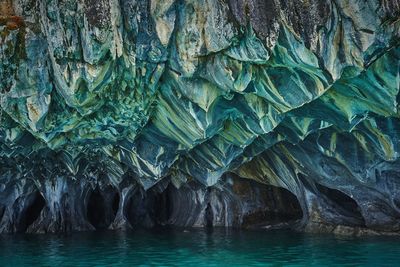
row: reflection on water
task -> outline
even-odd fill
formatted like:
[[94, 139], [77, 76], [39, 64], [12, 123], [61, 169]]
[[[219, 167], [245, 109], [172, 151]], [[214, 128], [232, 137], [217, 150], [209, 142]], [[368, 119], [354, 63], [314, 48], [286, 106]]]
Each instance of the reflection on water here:
[[180, 229], [163, 229], [150, 231], [77, 233], [70, 236], [42, 235], [13, 235], [0, 236], [0, 266], [129, 266], [136, 265], [147, 266], [151, 265], [208, 266], [238, 266], [242, 265], [253, 266], [280, 266], [284, 265], [299, 266], [327, 266], [331, 265], [364, 266], [398, 266], [400, 258], [400, 238], [361, 238], [337, 237], [329, 235], [317, 235], [303, 234], [286, 231], [275, 231], [271, 232], [216, 229], [209, 231], [197, 229], [186, 230]]

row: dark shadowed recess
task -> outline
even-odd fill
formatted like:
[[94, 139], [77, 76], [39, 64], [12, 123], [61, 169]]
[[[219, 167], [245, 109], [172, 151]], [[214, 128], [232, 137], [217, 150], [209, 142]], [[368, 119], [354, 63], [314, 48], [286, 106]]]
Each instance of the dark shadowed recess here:
[[[158, 188], [148, 190], [147, 192], [140, 192], [132, 196], [128, 203], [126, 212], [129, 222], [134, 226], [149, 228], [153, 227], [170, 225], [175, 226], [190, 226], [194, 223], [200, 224], [204, 222], [202, 226], [209, 228], [215, 226], [246, 227], [272, 225], [289, 222], [301, 219], [303, 215], [301, 207], [295, 195], [285, 189], [259, 183], [244, 179], [234, 179], [233, 185], [225, 185], [224, 191], [217, 188], [208, 188], [200, 186], [188, 187], [177, 189], [171, 183], [162, 190]], [[197, 198], [199, 190], [204, 194], [204, 198]], [[216, 218], [228, 218], [220, 221]]]
[[[231, 176], [222, 184], [214, 187], [206, 187], [197, 182], [193, 181], [181, 187], [177, 188], [167, 180], [147, 190], [139, 189], [127, 199], [126, 204], [120, 205], [120, 195], [118, 189], [108, 186], [104, 188], [96, 187], [89, 192], [86, 199], [86, 220], [97, 230], [108, 229], [115, 219], [120, 207], [124, 209], [124, 214], [130, 224], [135, 228], [141, 227], [148, 228], [167, 226], [189, 227], [194, 226], [200, 226], [210, 228], [218, 226], [233, 227], [261, 227], [271, 225], [287, 224], [301, 219], [303, 215], [300, 205], [295, 195], [285, 189], [259, 183], [251, 180]], [[17, 215], [16, 232], [25, 232], [39, 217], [47, 202], [38, 191], [22, 198], [18, 199], [13, 207]], [[331, 196], [342, 205], [346, 206], [349, 200], [343, 197], [338, 199], [331, 191], [323, 192], [326, 196]], [[62, 201], [66, 217], [71, 216], [72, 211], [69, 206], [67, 198]], [[0, 206], [0, 220], [4, 215], [5, 207]], [[69, 225], [66, 218], [66, 230]]]
[[206, 228], [210, 228], [213, 227], [213, 220], [214, 216], [212, 207], [210, 203], [208, 203], [206, 208], [205, 211], [205, 224]]
[[330, 188], [317, 183], [316, 182], [316, 186], [319, 192], [323, 194], [333, 205], [336, 209], [342, 211], [340, 212], [349, 217], [352, 217], [358, 221], [358, 226], [365, 226], [365, 221], [361, 213], [360, 207], [358, 205], [356, 201], [349, 196], [339, 190]]
[[271, 225], [294, 221], [299, 220], [303, 217], [303, 213], [299, 202], [296, 196], [288, 190], [286, 189], [269, 185], [262, 185], [262, 191], [265, 195], [265, 206], [251, 213], [247, 214], [243, 217], [242, 225], [246, 227], [248, 226], [267, 225]]
[[153, 188], [145, 192], [142, 190], [137, 191], [137, 193], [132, 196], [128, 202], [126, 211], [129, 222], [134, 226], [151, 227], [162, 226], [167, 225], [170, 215], [172, 211], [172, 202], [170, 201], [171, 191], [171, 186], [173, 185], [168, 185], [164, 190], [160, 190]]
[[20, 214], [19, 221], [17, 228], [17, 232], [26, 232], [26, 231], [31, 224], [38, 218], [46, 203], [45, 200], [41, 194], [38, 191], [28, 196], [25, 202], [23, 209]]
[[5, 210], [5, 206], [1, 205], [0, 206], [0, 222], [2, 220]]
[[105, 190], [101, 190], [97, 188], [91, 192], [88, 200], [87, 209], [87, 218], [90, 223], [98, 230], [105, 229], [112, 223], [117, 213], [119, 205], [120, 198], [118, 192], [110, 187]]

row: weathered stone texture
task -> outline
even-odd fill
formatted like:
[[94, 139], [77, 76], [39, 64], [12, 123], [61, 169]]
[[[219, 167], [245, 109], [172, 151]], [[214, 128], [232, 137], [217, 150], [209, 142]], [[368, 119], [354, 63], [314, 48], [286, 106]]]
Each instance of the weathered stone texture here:
[[396, 0], [236, 0], [36, 0], [0, 0], [0, 232], [50, 232], [133, 227], [139, 220], [143, 225], [170, 224], [185, 226], [211, 226], [291, 225], [299, 229], [343, 233], [353, 229], [358, 233], [400, 232], [400, 125], [398, 108], [400, 76], [400, 2]]

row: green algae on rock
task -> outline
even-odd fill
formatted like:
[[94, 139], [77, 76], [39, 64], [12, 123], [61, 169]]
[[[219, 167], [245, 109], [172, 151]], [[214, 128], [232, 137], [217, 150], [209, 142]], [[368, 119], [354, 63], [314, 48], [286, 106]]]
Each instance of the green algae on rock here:
[[[271, 209], [255, 185], [248, 186], [240, 177], [289, 191], [271, 195], [295, 222], [295, 227], [311, 231], [321, 225], [332, 231], [338, 227], [358, 227], [375, 231], [400, 232], [400, 175], [399, 171], [400, 125], [398, 108], [400, 76], [400, 4], [399, 0], [335, 1], [240, 0], [236, 1], [201, 0], [167, 1], [66, 0], [60, 1], [0, 0], [0, 163], [0, 232], [51, 232], [94, 229], [96, 225], [115, 229], [134, 226], [138, 204], [147, 207], [150, 213], [144, 213], [146, 226], [160, 222], [160, 218], [151, 213], [158, 209], [163, 215], [162, 224], [205, 226], [209, 225], [236, 226], [261, 223]], [[102, 223], [92, 221], [92, 200], [97, 198], [106, 211]], [[252, 194], [257, 191], [260, 199], [253, 199]], [[165, 203], [155, 207], [154, 202]]]

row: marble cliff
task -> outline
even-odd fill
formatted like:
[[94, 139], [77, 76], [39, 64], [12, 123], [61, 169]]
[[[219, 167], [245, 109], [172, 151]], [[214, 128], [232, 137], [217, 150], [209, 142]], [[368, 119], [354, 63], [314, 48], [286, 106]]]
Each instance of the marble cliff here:
[[208, 227], [213, 226], [254, 227], [291, 227], [303, 231], [346, 233], [400, 233], [400, 115], [399, 111], [400, 55], [400, 0], [0, 0], [0, 233], [27, 232], [34, 233], [148, 227], [163, 225]]

